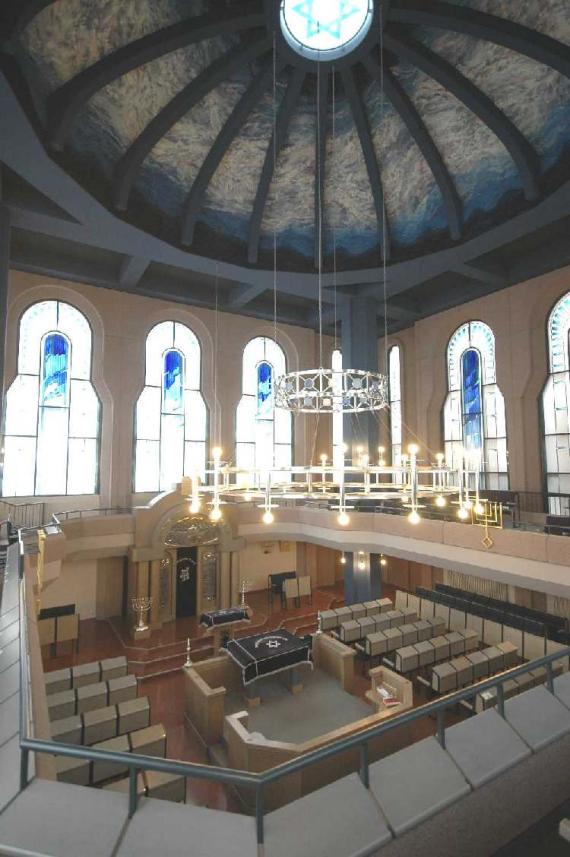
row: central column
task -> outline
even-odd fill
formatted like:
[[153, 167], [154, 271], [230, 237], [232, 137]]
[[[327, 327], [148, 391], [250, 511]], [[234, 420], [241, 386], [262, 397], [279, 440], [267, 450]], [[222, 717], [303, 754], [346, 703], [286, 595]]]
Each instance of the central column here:
[[[343, 361], [343, 369], [360, 369], [378, 372], [378, 340], [377, 301], [371, 297], [358, 296], [343, 301], [341, 312], [341, 338]], [[369, 456], [370, 461], [375, 461], [378, 442], [378, 425], [376, 413], [364, 413], [356, 415], [347, 415], [344, 419], [344, 440], [348, 448], [347, 457], [357, 463], [358, 457], [357, 447], [362, 447], [362, 451]]]
[[378, 554], [360, 551], [345, 554], [346, 562], [344, 566], [344, 593], [345, 605], [363, 602], [381, 598], [380, 558]]
[[4, 402], [4, 378], [5, 350], [7, 315], [7, 306], [8, 284], [10, 249], [10, 214], [8, 208], [0, 203], [0, 426], [4, 426], [4, 416], [3, 412]]

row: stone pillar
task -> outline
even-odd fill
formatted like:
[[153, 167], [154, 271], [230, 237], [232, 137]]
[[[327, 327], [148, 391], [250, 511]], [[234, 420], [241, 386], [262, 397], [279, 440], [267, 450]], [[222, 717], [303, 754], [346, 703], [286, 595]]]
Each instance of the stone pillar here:
[[[376, 299], [358, 296], [342, 302], [341, 317], [343, 367], [347, 369], [360, 369], [378, 372], [378, 339], [377, 306]], [[346, 415], [344, 423], [344, 439], [348, 447], [347, 457], [357, 463], [358, 459], [356, 448], [361, 446], [364, 453], [368, 454], [371, 461], [376, 461], [378, 442], [378, 422], [376, 413], [365, 413], [358, 415]]]
[[8, 284], [10, 249], [10, 214], [8, 208], [0, 203], [0, 430], [3, 430], [4, 422], [4, 395], [5, 391], [4, 382], [5, 350], [7, 315], [7, 306]]
[[373, 600], [381, 597], [381, 581], [379, 559], [379, 555], [365, 552], [346, 553], [346, 563], [344, 567], [344, 592], [346, 605]]

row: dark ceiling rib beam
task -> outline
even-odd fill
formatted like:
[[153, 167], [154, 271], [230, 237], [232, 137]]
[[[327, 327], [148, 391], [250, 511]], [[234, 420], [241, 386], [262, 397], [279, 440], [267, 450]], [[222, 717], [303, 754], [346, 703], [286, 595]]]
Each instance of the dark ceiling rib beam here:
[[319, 64], [317, 72], [317, 119], [315, 137], [315, 167], [314, 210], [314, 264], [317, 269], [321, 269], [323, 259], [324, 227], [323, 221], [326, 154], [326, 125], [328, 106], [329, 74]]
[[496, 288], [503, 288], [507, 283], [507, 279], [505, 275], [481, 268], [471, 263], [464, 263], [453, 267], [453, 271], [461, 275], [471, 279]]
[[253, 300], [266, 291], [266, 285], [243, 285], [235, 288], [231, 293], [224, 307], [225, 309], [236, 310], [243, 308]]
[[[184, 205], [181, 223], [181, 243], [189, 247], [193, 242], [195, 226], [207, 188], [222, 159], [247, 120], [251, 112], [259, 101], [265, 89], [271, 81], [274, 66], [268, 61], [263, 69], [253, 80], [233, 110], [209, 151], [193, 183]], [[276, 70], [278, 73], [284, 66], [280, 61]]]
[[217, 85], [248, 63], [271, 48], [271, 39], [267, 36], [244, 49], [236, 50], [217, 59], [169, 102], [154, 118], [132, 144], [117, 164], [115, 171], [114, 206], [119, 210], [126, 210], [131, 190], [141, 165], [152, 149], [159, 141], [175, 124]]
[[383, 84], [386, 95], [395, 109], [400, 115], [429, 167], [439, 188], [445, 204], [449, 231], [454, 240], [460, 239], [462, 232], [462, 204], [451, 176], [439, 152], [418, 112], [400, 84], [386, 67], [382, 76], [381, 67], [370, 56], [365, 58], [364, 62], [370, 74], [378, 83]]
[[56, 0], [3, 0], [0, 9], [0, 41], [17, 38], [30, 22], [47, 7], [53, 4]]
[[150, 260], [131, 256], [126, 256], [121, 263], [119, 274], [119, 283], [122, 287], [129, 288], [133, 288], [137, 286], [150, 264]]
[[385, 47], [402, 59], [410, 62], [449, 91], [490, 128], [506, 148], [518, 169], [526, 198], [534, 202], [539, 196], [539, 185], [538, 178], [539, 168], [537, 154], [524, 136], [496, 105], [479, 89], [449, 63], [421, 44], [410, 42], [387, 32], [384, 37]]
[[349, 100], [355, 125], [357, 129], [368, 175], [378, 223], [379, 241], [383, 257], [386, 261], [390, 259], [390, 244], [388, 220], [385, 210], [385, 204], [380, 172], [370, 130], [363, 103], [350, 68], [344, 68], [341, 73], [345, 91]]
[[262, 219], [275, 167], [275, 162], [285, 141], [290, 121], [300, 95], [306, 72], [300, 69], [295, 69], [289, 82], [286, 93], [276, 118], [276, 128], [270, 139], [259, 180], [249, 225], [248, 246], [248, 262], [254, 264], [258, 262], [259, 243]]
[[131, 42], [99, 60], [78, 74], [53, 93], [48, 100], [48, 134], [51, 146], [57, 149], [62, 149], [71, 126], [78, 114], [92, 96], [102, 88], [132, 70], [173, 51], [218, 35], [237, 32], [263, 25], [265, 17], [261, 14], [239, 14], [226, 18], [210, 13], [182, 21]]
[[428, 6], [417, 0], [399, 0], [398, 4], [392, 7], [388, 17], [389, 21], [406, 24], [430, 26], [465, 34], [501, 45], [557, 70], [566, 77], [570, 77], [570, 49], [559, 41], [515, 22], [473, 9], [444, 2], [430, 2]]

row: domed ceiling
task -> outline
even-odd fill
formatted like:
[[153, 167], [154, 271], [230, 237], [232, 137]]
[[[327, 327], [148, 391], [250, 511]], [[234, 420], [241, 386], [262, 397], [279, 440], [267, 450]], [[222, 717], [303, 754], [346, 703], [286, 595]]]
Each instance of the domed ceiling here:
[[[59, 163], [104, 204], [130, 222], [195, 253], [251, 266], [272, 267], [275, 240], [280, 268], [313, 272], [322, 246], [324, 269], [357, 269], [379, 265], [383, 246], [387, 262], [411, 258], [464, 241], [538, 202], [568, 177], [570, 130], [570, 12], [568, 0], [456, 0], [447, 3], [409, 0], [375, 3], [371, 27], [355, 50], [330, 62], [302, 58], [287, 45], [279, 25], [279, 3], [202, 0], [59, 0], [36, 3], [40, 10], [11, 37], [10, 49], [27, 81], [45, 141]], [[350, 0], [328, 0], [342, 18], [356, 13]], [[298, 0], [296, 11], [305, 15], [310, 29], [316, 0]]]

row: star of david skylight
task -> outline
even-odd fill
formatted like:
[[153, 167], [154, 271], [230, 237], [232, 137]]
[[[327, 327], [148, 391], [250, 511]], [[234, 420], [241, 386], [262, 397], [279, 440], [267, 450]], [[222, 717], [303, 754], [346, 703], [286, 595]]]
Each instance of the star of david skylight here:
[[280, 9], [280, 19], [282, 32], [289, 45], [300, 55], [311, 59], [331, 61], [348, 53], [357, 47], [365, 37], [371, 25], [373, 17], [373, 0], [281, 0]]

